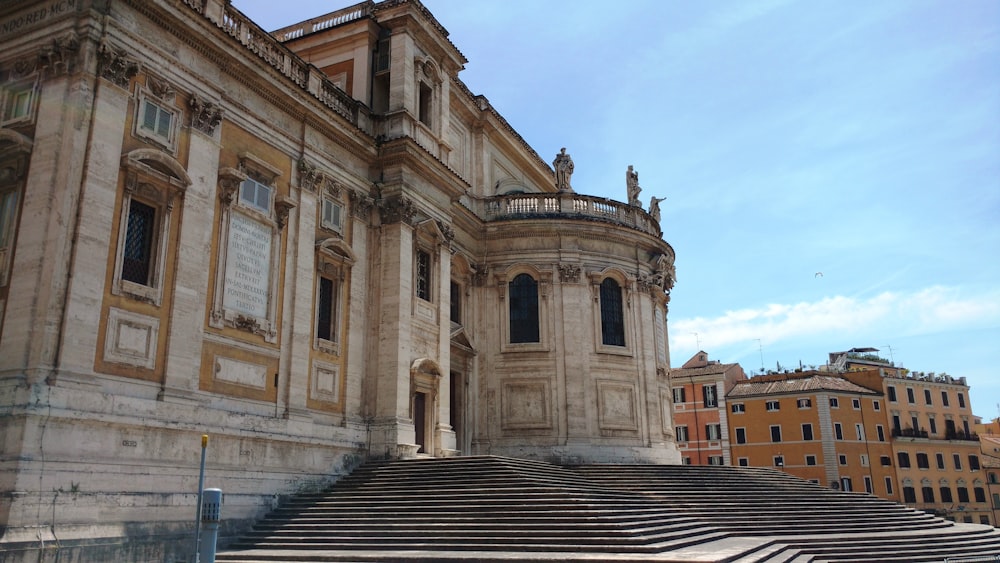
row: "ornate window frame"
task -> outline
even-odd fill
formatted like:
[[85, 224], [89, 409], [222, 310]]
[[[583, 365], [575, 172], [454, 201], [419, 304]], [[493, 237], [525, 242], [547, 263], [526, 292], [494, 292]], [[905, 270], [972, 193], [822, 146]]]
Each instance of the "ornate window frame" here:
[[[209, 325], [214, 328], [230, 327], [263, 337], [266, 343], [277, 342], [277, 309], [281, 268], [282, 233], [289, 211], [296, 205], [289, 198], [280, 196], [275, 184], [282, 171], [249, 152], [239, 154], [239, 169], [225, 168], [219, 170], [220, 222], [217, 269]], [[272, 189], [267, 214], [255, 206], [240, 203], [244, 182], [249, 179]], [[254, 262], [250, 246], [258, 246], [257, 250], [267, 250], [266, 260]], [[255, 233], [268, 235], [270, 240], [261, 245], [255, 243], [252, 238]], [[266, 276], [258, 277], [265, 266], [268, 270]]]
[[[24, 192], [27, 167], [33, 144], [29, 138], [9, 129], [0, 128], [0, 289], [9, 283], [12, 266], [15, 242]], [[3, 303], [0, 303], [0, 319], [2, 319]]]
[[[182, 110], [176, 106], [176, 93], [170, 83], [148, 75], [145, 86], [136, 84], [132, 133], [134, 137], [154, 145], [172, 154], [176, 154], [177, 148], [178, 133], [182, 116]], [[166, 132], [160, 134], [158, 122], [163, 115], [169, 116], [169, 121]], [[152, 128], [145, 127], [146, 119], [151, 108], [154, 110], [154, 123]]]
[[[316, 242], [316, 270], [313, 329], [313, 349], [326, 353], [340, 356], [346, 335], [345, 324], [346, 315], [349, 308], [346, 297], [345, 286], [356, 258], [349, 246], [339, 238], [331, 237]], [[321, 281], [324, 277], [334, 284], [331, 297], [332, 323], [330, 339], [319, 338], [319, 326], [321, 299]]]
[[[609, 268], [599, 272], [591, 272], [589, 276], [593, 300], [594, 346], [597, 353], [625, 356], [633, 356], [634, 329], [631, 315], [634, 286], [633, 282], [623, 271], [613, 268]], [[616, 281], [621, 291], [622, 304], [621, 308], [624, 345], [605, 344], [603, 339], [601, 286], [608, 277]]]
[[[516, 265], [508, 268], [505, 272], [495, 275], [495, 281], [498, 293], [501, 323], [501, 352], [526, 352], [549, 351], [550, 333], [550, 324], [549, 297], [551, 292], [552, 278], [552, 273], [539, 270], [531, 265]], [[538, 342], [511, 342], [510, 326], [511, 322], [509, 296], [509, 284], [521, 274], [525, 274], [533, 278], [537, 284], [538, 296], [538, 324], [539, 338]]]
[[[164, 280], [174, 207], [192, 181], [181, 164], [164, 152], [154, 149], [136, 149], [123, 156], [120, 163], [125, 172], [125, 183], [119, 211], [119, 222], [116, 245], [116, 251], [111, 289], [112, 295], [120, 295], [159, 306], [163, 300]], [[150, 270], [147, 277], [148, 283], [144, 284], [122, 278], [126, 249], [129, 239], [129, 221], [133, 199], [154, 209], [153, 239], [150, 244]]]
[[38, 75], [25, 78], [9, 80], [0, 90], [0, 127], [6, 127], [32, 123], [35, 118], [39, 94]]

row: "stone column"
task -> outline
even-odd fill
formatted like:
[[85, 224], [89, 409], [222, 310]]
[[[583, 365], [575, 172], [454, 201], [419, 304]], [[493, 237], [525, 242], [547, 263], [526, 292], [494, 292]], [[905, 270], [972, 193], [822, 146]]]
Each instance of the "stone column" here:
[[288, 415], [308, 416], [307, 405], [308, 391], [312, 377], [310, 359], [312, 344], [316, 262], [316, 249], [313, 243], [316, 237], [316, 206], [320, 199], [315, 192], [298, 187], [299, 204], [289, 216], [286, 226], [288, 239], [287, 246], [285, 285], [286, 306], [284, 312], [288, 341], [283, 343], [281, 364], [285, 371], [280, 377], [285, 382], [278, 403], [284, 402]]
[[446, 229], [446, 237], [438, 246], [438, 296], [438, 342], [437, 361], [441, 374], [438, 393], [438, 409], [434, 443], [439, 451], [434, 454], [442, 456], [457, 455], [456, 434], [450, 424], [451, 400], [450, 390], [451, 382], [450, 356], [451, 346], [450, 330], [451, 278], [451, 258], [450, 229]]
[[168, 401], [191, 399], [198, 388], [204, 333], [205, 313], [208, 307], [209, 275], [215, 257], [211, 251], [213, 227], [218, 219], [214, 214], [216, 207], [220, 146], [213, 129], [190, 127], [188, 170], [192, 183], [186, 190], [183, 199], [176, 204], [180, 208], [181, 216], [174, 269], [173, 303], [167, 347], [166, 363], [162, 387], [158, 399]]

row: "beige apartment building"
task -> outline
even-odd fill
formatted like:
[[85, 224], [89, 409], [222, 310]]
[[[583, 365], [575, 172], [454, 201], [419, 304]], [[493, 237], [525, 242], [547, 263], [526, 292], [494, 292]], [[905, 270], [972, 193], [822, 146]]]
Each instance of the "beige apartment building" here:
[[[572, 185], [572, 151], [549, 146], [543, 159], [483, 97], [470, 91], [458, 76], [466, 60], [437, 19], [417, 0], [366, 1], [269, 34], [226, 0], [15, 0], [0, 4], [0, 480], [0, 550], [57, 550], [65, 560], [178, 560], [192, 531], [202, 435], [208, 435], [206, 486], [225, 490], [224, 527], [235, 530], [272, 509], [283, 495], [323, 486], [366, 459], [493, 454], [567, 462], [681, 462], [674, 438], [666, 307], [675, 278], [673, 249], [661, 238], [658, 209], [643, 209], [623, 184], [623, 202], [585, 195], [588, 186]], [[575, 163], [624, 169], [629, 163]]]

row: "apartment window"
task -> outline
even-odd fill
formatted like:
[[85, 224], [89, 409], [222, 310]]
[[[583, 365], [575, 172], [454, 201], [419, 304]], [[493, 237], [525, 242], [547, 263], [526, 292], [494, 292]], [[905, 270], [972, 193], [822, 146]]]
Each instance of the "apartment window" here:
[[936, 453], [935, 458], [936, 456], [936, 459], [937, 469], [941, 470], [945, 470], [945, 458], [943, 454], [941, 453]]
[[433, 95], [433, 89], [422, 81], [419, 86], [418, 115], [418, 120], [426, 125], [431, 126], [432, 103]]
[[[738, 458], [738, 465], [741, 467], [748, 467], [749, 465], [749, 459], [745, 457], [740, 457], [742, 458]], [[1000, 500], [998, 500], [996, 504], [1000, 505]]]
[[853, 488], [852, 479], [848, 477], [841, 477], [840, 479], [841, 485], [841, 489], [846, 492], [852, 492]]
[[774, 456], [773, 459], [773, 463], [775, 467], [783, 467], [784, 465], [784, 460], [783, 456]]
[[805, 458], [805, 464], [808, 466], [815, 466], [817, 463], [817, 459], [815, 455], [806, 455]]
[[770, 425], [771, 441], [773, 442], [781, 442], [781, 429], [780, 425]]
[[993, 484], [997, 484], [998, 482], [998, 477], [996, 473], [992, 472], [991, 471], [988, 475], [988, 477], [989, 483]]
[[706, 408], [718, 406], [717, 389], [715, 385], [705, 385], [702, 387], [703, 395], [703, 401]]
[[676, 426], [676, 438], [678, 442], [689, 442], [688, 435], [688, 430], [687, 426]]
[[891, 457], [887, 455], [883, 455], [881, 456], [880, 457], [880, 462], [882, 466], [891, 466]]
[[811, 399], [807, 398], [798, 398], [797, 401], [797, 408], [801, 409], [811, 408]]
[[691, 465], [692, 463], [692, 461], [690, 457], [683, 457], [682, 460], [682, 464], [685, 465]]
[[911, 418], [911, 426], [914, 431], [918, 431], [919, 429], [919, 425], [918, 418], [916, 415], [912, 415]]
[[269, 214], [270, 212], [273, 188], [251, 178], [247, 178], [242, 184], [240, 190], [239, 203], [244, 206], [258, 211], [265, 214]]
[[780, 405], [779, 401], [767, 401], [766, 404], [766, 410], [771, 412], [780, 410]]
[[860, 457], [860, 462], [862, 467], [869, 467], [870, 463], [869, 455], [865, 454], [861, 454]]
[[339, 203], [327, 197], [322, 197], [321, 218], [320, 224], [321, 228], [333, 231], [343, 235], [344, 217], [344, 207]]
[[858, 441], [865, 441], [865, 435], [863, 426], [859, 423], [856, 423], [855, 426], [856, 433], [856, 437]]
[[971, 454], [969, 456], [969, 462], [970, 470], [977, 471], [981, 469], [979, 458], [977, 455]]
[[974, 491], [974, 496], [975, 502], [984, 503], [986, 502], [986, 498], [985, 489], [982, 487], [976, 487], [972, 490]]
[[747, 443], [746, 432], [746, 428], [742, 427], [737, 427], [735, 430], [736, 444], [743, 444]]
[[986, 525], [990, 525], [989, 518], [989, 517], [985, 515], [980, 515], [980, 524]]
[[843, 440], [843, 429], [841, 423], [834, 423], [835, 437], [838, 440]]
[[901, 468], [911, 468], [909, 454], [905, 452], [899, 452], [897, 458], [898, 456], [898, 466]]
[[174, 138], [174, 121], [175, 113], [162, 104], [154, 101], [144, 95], [141, 99], [138, 120], [138, 125], [136, 132], [139, 136], [156, 142], [167, 147], [172, 147]]
[[909, 404], [915, 404], [915, 396], [914, 389], [909, 387], [906, 389], [907, 393], [907, 399]]
[[523, 273], [516, 276], [509, 284], [509, 295], [510, 339], [511, 343], [539, 343], [538, 285], [535, 279], [529, 275]]
[[865, 488], [866, 492], [869, 494], [873, 494], [873, 487], [872, 478], [869, 476], [864, 476]]
[[956, 393], [959, 407], [963, 409], [966, 408], [965, 399], [965, 397], [963, 393], [959, 392], [957, 394]]
[[835, 397], [830, 397], [829, 402], [831, 408], [839, 408], [839, 398]]
[[884, 442], [886, 441], [884, 428], [883, 426], [879, 424], [880, 425], [876, 425], [877, 435], [878, 441], [880, 442]]
[[731, 406], [731, 412], [735, 414], [740, 414], [745, 413], [745, 405], [742, 403], [732, 403]]
[[844, 454], [839, 454], [838, 457], [838, 461], [841, 466], [845, 466], [849, 464], [848, 463], [847, 456]]
[[723, 456], [719, 456], [717, 455], [715, 456], [709, 456], [708, 460], [710, 465], [718, 466], [722, 466], [723, 464]]
[[957, 495], [960, 503], [966, 503], [970, 502], [970, 499], [968, 489], [964, 486], [958, 486], [957, 489]]
[[899, 415], [897, 414], [892, 415], [893, 427], [894, 429], [897, 433], [901, 431], [901, 420]]
[[802, 439], [805, 441], [809, 441], [813, 440], [813, 429], [811, 423], [804, 423], [801, 425], [802, 433]]
[[949, 398], [947, 390], [942, 390], [941, 393], [942, 402], [943, 406], [947, 407], [950, 406], [949, 403]]
[[934, 405], [933, 404], [932, 399], [932, 394], [930, 389], [924, 389], [924, 391], [925, 405], [930, 406]]
[[859, 398], [852, 398], [852, 408], [855, 410], [860, 410], [861, 408], [861, 402]]
[[873, 400], [873, 410], [877, 412], [881, 410], [881, 406], [880, 401], [877, 400]]
[[676, 403], [685, 403], [685, 388], [681, 387], [672, 388], [673, 402]]
[[705, 427], [706, 432], [706, 436], [708, 440], [721, 440], [721, 424], [707, 424]]
[[941, 486], [939, 489], [941, 501], [943, 503], [949, 503], [953, 502], [952, 489], [948, 486]]
[[462, 325], [462, 285], [454, 281], [450, 281], [450, 321], [458, 325]]
[[916, 496], [915, 489], [911, 486], [904, 486], [903, 489], [904, 503], [916, 504]]
[[888, 495], [892, 495], [893, 493], [893, 486], [891, 477], [886, 477], [884, 478], [886, 493]]
[[1000, 493], [992, 493], [993, 504], [993, 508], [1000, 508]]
[[934, 503], [935, 499], [933, 487], [929, 486], [922, 487], [922, 492], [923, 502], [928, 503]]
[[339, 285], [338, 281], [326, 276], [319, 276], [316, 320], [316, 338], [323, 341], [334, 342], [338, 340], [338, 325]]
[[937, 434], [936, 420], [933, 416], [929, 416], [929, 431], [931, 435]]
[[962, 469], [961, 457], [960, 454], [956, 453], [954, 455], [953, 453], [953, 458], [954, 466], [956, 471], [961, 471]]
[[897, 402], [897, 399], [896, 390], [894, 386], [887, 386], [886, 391], [887, 389], [888, 400], [891, 402]]
[[929, 469], [929, 461], [927, 453], [917, 453], [916, 456], [917, 464], [918, 468], [923, 469]]
[[602, 344], [610, 346], [625, 346], [624, 317], [623, 309], [622, 290], [617, 281], [612, 278], [606, 278], [601, 282], [600, 289]]
[[129, 202], [121, 270], [121, 279], [144, 286], [152, 286], [151, 279], [153, 273], [154, 255], [156, 248], [156, 208], [132, 198]]

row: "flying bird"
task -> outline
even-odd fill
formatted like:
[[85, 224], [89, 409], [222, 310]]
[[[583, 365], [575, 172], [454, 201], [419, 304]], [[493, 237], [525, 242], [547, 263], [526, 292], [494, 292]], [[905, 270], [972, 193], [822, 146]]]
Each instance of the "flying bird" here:
[[814, 276], [814, 278], [817, 277], [823, 277], [823, 273], [821, 272], [816, 272]]

